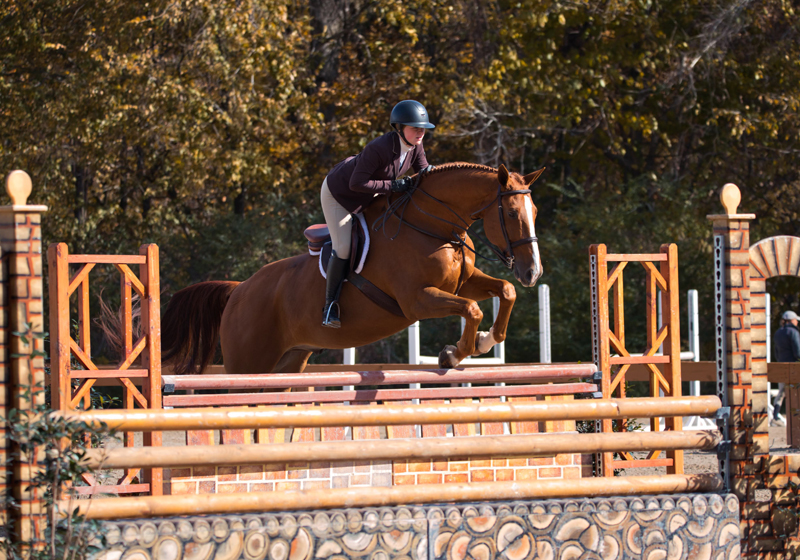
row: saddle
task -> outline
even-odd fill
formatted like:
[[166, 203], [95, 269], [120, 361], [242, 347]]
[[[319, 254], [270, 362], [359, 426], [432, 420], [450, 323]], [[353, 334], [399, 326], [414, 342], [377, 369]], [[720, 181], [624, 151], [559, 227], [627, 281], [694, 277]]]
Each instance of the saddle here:
[[[352, 229], [349, 273], [345, 280], [353, 285], [372, 301], [384, 309], [400, 317], [405, 317], [399, 305], [396, 301], [365, 278], [360, 275], [364, 265], [369, 250], [370, 242], [369, 232], [363, 215], [358, 213]], [[307, 228], [303, 233], [308, 241], [308, 252], [313, 257], [318, 256], [319, 270], [323, 278], [327, 278], [327, 266], [333, 251], [329, 230], [326, 224], [315, 224]]]
[[[319, 256], [320, 273], [326, 278], [327, 265], [332, 253], [332, 244], [329, 230], [326, 224], [315, 224], [307, 228], [303, 233], [308, 241], [308, 251], [311, 256]], [[351, 237], [350, 270], [358, 274], [362, 271], [369, 249], [370, 239], [366, 222], [362, 214], [353, 214], [357, 219], [353, 221], [353, 225]]]

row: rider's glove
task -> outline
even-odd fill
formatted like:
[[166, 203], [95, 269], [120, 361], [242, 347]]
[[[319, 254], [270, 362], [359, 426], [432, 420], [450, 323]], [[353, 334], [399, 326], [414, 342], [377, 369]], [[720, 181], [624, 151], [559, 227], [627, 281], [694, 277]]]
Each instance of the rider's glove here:
[[390, 186], [392, 192], [400, 193], [405, 192], [410, 189], [413, 183], [411, 177], [403, 177], [405, 178], [398, 179], [391, 181], [391, 188]]
[[427, 167], [422, 170], [420, 174], [423, 175], [424, 175], [432, 171], [435, 167], [434, 165], [428, 165]]

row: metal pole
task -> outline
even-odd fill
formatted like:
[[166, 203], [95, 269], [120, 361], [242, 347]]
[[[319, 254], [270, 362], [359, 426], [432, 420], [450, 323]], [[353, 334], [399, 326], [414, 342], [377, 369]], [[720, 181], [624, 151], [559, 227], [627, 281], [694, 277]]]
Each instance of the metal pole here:
[[[699, 350], [700, 346], [699, 335], [699, 302], [697, 290], [689, 290], [687, 296], [687, 302], [689, 349], [692, 355], [691, 360], [695, 362], [700, 362]], [[685, 428], [711, 429], [716, 428], [715, 422], [709, 419], [695, 416], [686, 419]], [[689, 382], [691, 396], [700, 396], [701, 392], [700, 381]]]
[[[689, 349], [692, 354], [692, 361], [699, 362], [699, 340], [698, 317], [698, 294], [697, 290], [689, 290], [687, 298]], [[690, 395], [695, 396], [700, 396], [700, 381], [692, 381], [690, 384]]]
[[[765, 294], [766, 346], [766, 362], [771, 363], [771, 297], [769, 293]], [[767, 386], [768, 419], [772, 420], [774, 412], [774, 406], [772, 389], [771, 384], [768, 380]], [[783, 418], [783, 415], [778, 414], [778, 418]]]
[[417, 364], [421, 363], [420, 358], [421, 353], [420, 348], [419, 321], [414, 323], [407, 328], [408, 338], [408, 342], [409, 364]]
[[[505, 341], [502, 342], [494, 346], [494, 357], [498, 359], [503, 363], [505, 363]], [[494, 297], [493, 300], [493, 319], [496, 319], [499, 312], [500, 305], [500, 301], [498, 297]]]
[[551, 348], [551, 333], [550, 310], [550, 290], [548, 284], [540, 284], [538, 288], [539, 324], [540, 361], [540, 363], [552, 363]]

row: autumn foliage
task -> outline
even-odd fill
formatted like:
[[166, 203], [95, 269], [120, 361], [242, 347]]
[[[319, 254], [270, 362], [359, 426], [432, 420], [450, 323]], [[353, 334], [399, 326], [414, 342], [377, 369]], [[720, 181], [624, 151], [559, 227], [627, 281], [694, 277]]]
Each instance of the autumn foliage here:
[[[715, 193], [728, 180], [743, 187], [743, 208], [758, 214], [754, 236], [800, 231], [800, 186], [797, 161], [800, 136], [800, 29], [795, 4], [787, 0], [490, 1], [486, 0], [192, 0], [136, 2], [113, 0], [6, 0], [0, 8], [0, 171], [25, 168], [35, 180], [35, 202], [51, 206], [45, 220], [45, 242], [66, 241], [74, 252], [134, 252], [141, 242], [156, 242], [161, 246], [163, 282], [172, 291], [200, 279], [243, 279], [266, 262], [303, 250], [302, 228], [321, 219], [317, 190], [330, 167], [387, 130], [390, 107], [405, 97], [422, 101], [439, 127], [425, 142], [430, 162], [465, 160], [527, 172], [544, 165], [549, 169], [534, 194], [547, 283], [552, 287], [555, 359], [589, 359], [587, 245], [604, 241], [613, 251], [653, 251], [663, 242], [679, 243], [682, 289], [699, 288], [711, 319], [710, 234], [705, 215], [719, 209]], [[533, 293], [520, 298], [510, 331], [510, 359], [527, 361], [538, 359]], [[776, 306], [796, 305], [798, 289], [776, 286]]]

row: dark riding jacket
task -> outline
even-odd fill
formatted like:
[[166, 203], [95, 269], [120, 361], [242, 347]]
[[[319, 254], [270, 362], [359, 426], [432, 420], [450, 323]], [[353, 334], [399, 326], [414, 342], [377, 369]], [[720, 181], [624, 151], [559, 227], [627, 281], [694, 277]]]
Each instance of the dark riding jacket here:
[[400, 177], [412, 168], [416, 173], [426, 168], [428, 164], [423, 146], [418, 144], [407, 154], [404, 161], [400, 164], [401, 151], [400, 146], [401, 140], [397, 132], [391, 131], [372, 141], [358, 155], [349, 157], [336, 165], [327, 177], [327, 185], [332, 195], [344, 208], [353, 213], [361, 211], [373, 202], [376, 194], [382, 195], [391, 193], [391, 181]]
[[773, 336], [775, 351], [775, 361], [780, 362], [797, 362], [800, 358], [800, 331], [789, 322], [779, 328]]

